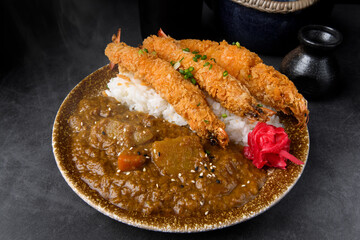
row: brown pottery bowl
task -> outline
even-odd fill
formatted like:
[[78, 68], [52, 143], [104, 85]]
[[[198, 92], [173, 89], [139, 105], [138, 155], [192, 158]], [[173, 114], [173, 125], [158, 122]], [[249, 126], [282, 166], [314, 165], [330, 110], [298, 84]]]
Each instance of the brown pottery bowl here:
[[[78, 196], [91, 206], [102, 213], [120, 222], [141, 228], [152, 230], [167, 232], [196, 232], [205, 231], [227, 227], [247, 220], [260, 214], [270, 208], [285, 196], [295, 184], [302, 174], [305, 164], [301, 166], [290, 163], [285, 170], [277, 169], [272, 169], [268, 170], [268, 180], [254, 199], [241, 207], [228, 210], [223, 212], [211, 213], [201, 218], [197, 217], [184, 217], [175, 215], [171, 216], [161, 216], [155, 215], [145, 216], [138, 212], [129, 212], [114, 205], [99, 195], [96, 191], [91, 189], [86, 183], [82, 181], [78, 172], [72, 160], [70, 146], [71, 140], [69, 136], [70, 128], [67, 122], [68, 118], [75, 110], [80, 100], [87, 97], [100, 95], [101, 91], [105, 89], [108, 81], [117, 74], [115, 70], [110, 70], [108, 66], [104, 66], [88, 76], [77, 85], [66, 97], [59, 110], [56, 117], [53, 128], [52, 143], [55, 159], [58, 167], [62, 175], [68, 184]], [[288, 117], [281, 115], [280, 117], [292, 142], [291, 153], [306, 163], [309, 150], [309, 136], [307, 128], [300, 128], [295, 126], [295, 121], [292, 117]]]

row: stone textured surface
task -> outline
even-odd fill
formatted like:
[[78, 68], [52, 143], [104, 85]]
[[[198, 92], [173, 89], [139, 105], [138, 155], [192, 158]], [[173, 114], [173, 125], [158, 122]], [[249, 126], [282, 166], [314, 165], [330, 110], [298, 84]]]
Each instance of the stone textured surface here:
[[[44, 2], [34, 1], [19, 2], [7, 0], [0, 3], [5, 33], [1, 46], [2, 57], [7, 63], [1, 65], [0, 80], [0, 239], [199, 239], [345, 239], [358, 239], [360, 232], [360, 143], [359, 139], [360, 125], [360, 69], [358, 65], [360, 58], [360, 19], [358, 15], [360, 5], [335, 5], [330, 25], [340, 30], [344, 36], [344, 41], [336, 53], [340, 66], [343, 84], [339, 95], [331, 99], [308, 103], [311, 112], [309, 125], [310, 139], [310, 151], [309, 160], [301, 179], [288, 195], [272, 208], [256, 218], [232, 227], [211, 232], [192, 234], [172, 234], [155, 232], [134, 228], [108, 218], [87, 205], [67, 185], [56, 166], [51, 147], [51, 130], [56, 113], [62, 101], [71, 89], [83, 78], [101, 66], [108, 64], [103, 52], [106, 44], [119, 25], [123, 28], [122, 40], [133, 46], [140, 44], [141, 40], [136, 1], [63, 1], [57, 0]], [[264, 56], [265, 62], [278, 67], [282, 58]], [[211, 23], [211, 13], [203, 18]], [[213, 37], [217, 39], [222, 37], [213, 33]], [[209, 24], [204, 27], [204, 31], [209, 30]]]

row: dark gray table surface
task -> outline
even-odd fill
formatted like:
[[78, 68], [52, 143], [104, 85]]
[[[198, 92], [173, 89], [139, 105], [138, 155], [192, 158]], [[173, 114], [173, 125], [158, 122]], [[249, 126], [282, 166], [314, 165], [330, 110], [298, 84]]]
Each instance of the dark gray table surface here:
[[[308, 163], [300, 180], [287, 196], [269, 210], [253, 219], [235, 226], [210, 232], [191, 234], [171, 234], [143, 230], [112, 220], [89, 206], [74, 193], [61, 176], [54, 159], [51, 144], [52, 125], [60, 104], [73, 87], [83, 78], [108, 62], [103, 52], [112, 34], [119, 25], [123, 28], [122, 40], [134, 46], [141, 43], [137, 6], [136, 1], [48, 1], [44, 4], [45, 14], [36, 14], [37, 5], [25, 1], [21, 7], [16, 1], [6, 1], [1, 12], [8, 31], [6, 45], [2, 44], [2, 49], [8, 53], [7, 64], [3, 65], [0, 82], [0, 239], [204, 239], [359, 239], [360, 231], [360, 101], [360, 5], [336, 5], [332, 14], [332, 21], [344, 36], [344, 41], [336, 53], [341, 69], [341, 79], [343, 86], [339, 95], [328, 100], [308, 103], [311, 112], [309, 126], [311, 142]], [[263, 56], [267, 63], [278, 67], [282, 57]]]

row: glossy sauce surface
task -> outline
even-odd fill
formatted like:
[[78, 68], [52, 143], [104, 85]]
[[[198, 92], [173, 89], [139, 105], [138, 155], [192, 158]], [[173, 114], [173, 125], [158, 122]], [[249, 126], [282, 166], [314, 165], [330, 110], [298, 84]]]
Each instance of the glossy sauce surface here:
[[[212, 145], [207, 141], [201, 139], [187, 127], [181, 127], [146, 114], [134, 111], [129, 111], [127, 107], [120, 104], [113, 98], [100, 96], [89, 99], [83, 99], [74, 113], [68, 120], [71, 130], [72, 159], [84, 182], [97, 191], [103, 197], [118, 207], [131, 211], [137, 211], [146, 214], [193, 216], [206, 215], [211, 212], [221, 211], [241, 206], [256, 196], [266, 180], [266, 171], [255, 168], [250, 161], [244, 158], [242, 154], [242, 146], [231, 144], [225, 149]], [[140, 156], [145, 159], [145, 163], [133, 171], [118, 171], [118, 156], [123, 154]]]

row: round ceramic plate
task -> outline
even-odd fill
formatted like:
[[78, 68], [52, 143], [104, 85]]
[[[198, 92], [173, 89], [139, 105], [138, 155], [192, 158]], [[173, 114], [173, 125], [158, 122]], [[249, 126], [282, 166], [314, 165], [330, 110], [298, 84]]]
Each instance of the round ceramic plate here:
[[[268, 170], [268, 179], [256, 197], [246, 204], [241, 207], [217, 213], [211, 213], [201, 218], [197, 217], [165, 216], [145, 216], [137, 212], [129, 212], [112, 204], [102, 197], [94, 190], [81, 180], [72, 160], [70, 146], [71, 140], [69, 137], [70, 128], [67, 121], [69, 117], [75, 110], [81, 99], [90, 97], [100, 95], [102, 90], [105, 90], [107, 82], [116, 75], [116, 70], [110, 70], [108, 66], [105, 66], [91, 74], [79, 83], [66, 97], [59, 110], [56, 117], [53, 128], [52, 143], [54, 155], [59, 169], [64, 178], [71, 188], [87, 203], [102, 213], [118, 221], [134, 226], [146, 229], [168, 232], [195, 232], [204, 231], [222, 228], [242, 222], [251, 218], [265, 211], [275, 204], [288, 193], [295, 184], [301, 175], [304, 168], [305, 164], [301, 166], [290, 163], [285, 170], [277, 169], [272, 169]], [[292, 142], [291, 147], [291, 153], [306, 163], [309, 149], [309, 137], [307, 128], [301, 129], [297, 127], [293, 118], [282, 115], [280, 117]]]

